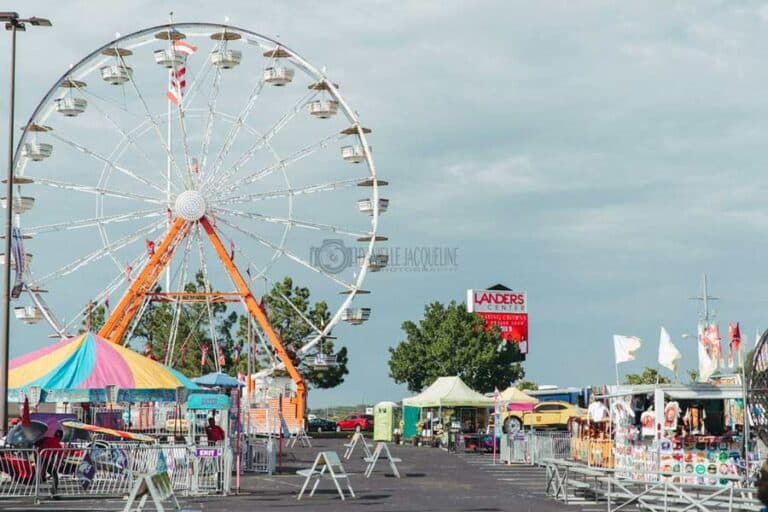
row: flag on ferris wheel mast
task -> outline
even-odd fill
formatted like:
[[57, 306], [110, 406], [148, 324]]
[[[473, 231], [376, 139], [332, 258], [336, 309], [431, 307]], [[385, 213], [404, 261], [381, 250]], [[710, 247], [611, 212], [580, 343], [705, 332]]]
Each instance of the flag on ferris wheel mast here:
[[[169, 71], [169, 88], [166, 94], [169, 101], [175, 105], [179, 105], [181, 101], [186, 84], [185, 76], [187, 67], [184, 64]], [[175, 52], [187, 56], [194, 54], [197, 50], [197, 47], [176, 39], [172, 44]]]

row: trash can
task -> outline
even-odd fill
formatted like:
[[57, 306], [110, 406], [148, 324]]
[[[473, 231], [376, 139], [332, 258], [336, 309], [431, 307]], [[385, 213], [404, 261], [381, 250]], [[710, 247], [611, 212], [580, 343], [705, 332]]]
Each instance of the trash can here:
[[390, 442], [393, 440], [394, 418], [394, 410], [398, 404], [388, 401], [378, 403], [374, 407], [374, 433], [373, 440]]

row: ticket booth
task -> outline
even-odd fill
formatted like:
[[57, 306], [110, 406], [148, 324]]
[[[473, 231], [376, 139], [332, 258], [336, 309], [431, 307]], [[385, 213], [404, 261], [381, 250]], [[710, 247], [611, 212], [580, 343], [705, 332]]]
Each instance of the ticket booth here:
[[395, 409], [397, 405], [396, 403], [389, 401], [385, 401], [379, 403], [374, 406], [374, 441], [382, 441], [391, 442], [393, 438], [393, 430], [395, 426]]

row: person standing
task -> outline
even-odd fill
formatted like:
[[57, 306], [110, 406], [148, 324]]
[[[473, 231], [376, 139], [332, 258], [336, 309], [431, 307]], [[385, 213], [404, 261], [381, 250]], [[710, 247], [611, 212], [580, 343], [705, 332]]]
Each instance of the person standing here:
[[55, 433], [53, 437], [47, 436], [37, 441], [36, 445], [40, 453], [40, 465], [44, 480], [46, 476], [50, 476], [52, 481], [51, 488], [51, 496], [57, 499], [57, 493], [59, 481], [58, 476], [58, 469], [64, 456], [64, 451], [61, 442], [63, 435], [63, 431], [59, 429]]
[[225, 437], [225, 432], [220, 426], [216, 425], [215, 418], [211, 416], [208, 420], [208, 425], [205, 430], [207, 439], [209, 445], [215, 445], [219, 443], [224, 441]]

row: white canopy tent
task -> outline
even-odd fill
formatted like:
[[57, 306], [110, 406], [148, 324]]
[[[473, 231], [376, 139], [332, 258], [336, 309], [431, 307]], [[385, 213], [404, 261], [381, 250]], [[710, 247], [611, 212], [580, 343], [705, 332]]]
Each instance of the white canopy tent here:
[[475, 407], [494, 407], [494, 399], [483, 395], [475, 391], [468, 386], [457, 376], [449, 376], [447, 377], [440, 377], [431, 385], [419, 394], [415, 396], [403, 399], [403, 405], [424, 408]]

